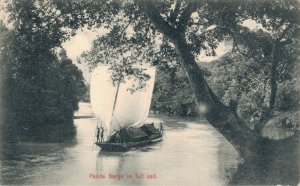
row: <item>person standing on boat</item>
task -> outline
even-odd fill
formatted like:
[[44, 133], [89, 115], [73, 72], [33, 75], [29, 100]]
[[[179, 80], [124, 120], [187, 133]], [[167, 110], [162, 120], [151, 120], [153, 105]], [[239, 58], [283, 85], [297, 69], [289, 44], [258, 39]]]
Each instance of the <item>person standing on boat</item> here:
[[102, 125], [101, 128], [101, 135], [100, 135], [101, 137], [100, 141], [103, 142], [104, 140], [104, 129]]
[[160, 121], [160, 128], [159, 128], [161, 133], [162, 135], [164, 131], [162, 123]]
[[99, 142], [100, 130], [100, 129], [97, 125], [97, 135], [96, 133], [97, 142]]

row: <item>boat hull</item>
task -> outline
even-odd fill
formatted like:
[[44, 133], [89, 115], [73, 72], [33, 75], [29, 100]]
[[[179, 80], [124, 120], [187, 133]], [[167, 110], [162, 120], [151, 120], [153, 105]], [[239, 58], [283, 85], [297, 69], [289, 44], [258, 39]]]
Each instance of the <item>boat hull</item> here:
[[123, 129], [117, 133], [111, 136], [109, 141], [103, 142], [96, 142], [95, 144], [101, 148], [101, 150], [106, 151], [118, 151], [120, 152], [138, 148], [155, 143], [163, 140], [163, 136], [160, 130], [154, 127], [154, 126], [153, 122], [152, 124], [145, 124], [140, 127], [136, 128], [132, 127], [125, 129]]
[[134, 149], [140, 148], [163, 140], [162, 136], [157, 138], [136, 142], [119, 143], [101, 142], [94, 143], [102, 149], [100, 150], [107, 151], [123, 152], [128, 151]]

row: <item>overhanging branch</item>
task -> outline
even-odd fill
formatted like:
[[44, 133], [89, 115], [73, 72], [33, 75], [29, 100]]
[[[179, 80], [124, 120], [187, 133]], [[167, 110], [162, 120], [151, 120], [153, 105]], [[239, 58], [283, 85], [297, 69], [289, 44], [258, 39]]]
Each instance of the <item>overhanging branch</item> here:
[[192, 13], [196, 10], [198, 3], [197, 1], [189, 0], [187, 4], [180, 17], [179, 23], [179, 27], [178, 27], [180, 31], [185, 31], [186, 27], [187, 27], [188, 21], [190, 18]]
[[178, 33], [176, 29], [169, 25], [167, 21], [164, 20], [155, 6], [155, 1], [147, 0], [136, 0], [137, 5], [146, 12], [147, 15], [152, 22], [157, 28], [158, 30], [172, 39], [176, 38]]
[[182, 0], [176, 0], [176, 2], [175, 6], [174, 11], [172, 11], [169, 18], [170, 22], [175, 23], [176, 20], [179, 14], [181, 3]]
[[293, 26], [292, 22], [291, 24], [288, 25], [279, 36], [275, 41], [276, 42], [280, 42], [287, 33]]

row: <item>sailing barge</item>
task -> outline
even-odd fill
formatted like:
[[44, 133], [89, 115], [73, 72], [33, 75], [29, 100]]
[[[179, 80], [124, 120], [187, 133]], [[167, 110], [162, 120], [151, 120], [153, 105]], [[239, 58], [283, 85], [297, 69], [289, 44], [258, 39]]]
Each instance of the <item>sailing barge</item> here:
[[153, 143], [158, 142], [162, 140], [162, 133], [151, 124], [144, 124], [144, 125], [138, 128], [132, 127], [124, 129], [122, 129], [116, 133], [113, 134], [107, 142], [96, 142], [96, 145], [100, 147], [102, 150], [111, 151], [128, 151], [128, 150], [137, 148], [152, 144]]
[[108, 65], [100, 65], [93, 71], [91, 82], [91, 92], [90, 90], [92, 110], [98, 119], [102, 129], [106, 135], [104, 141], [99, 142], [98, 139], [95, 144], [101, 148], [101, 150], [112, 151], [124, 151], [145, 146], [162, 140], [163, 138], [161, 127], [157, 128], [155, 127], [154, 123], [146, 124], [144, 122], [148, 116], [150, 108], [155, 77], [155, 67], [149, 67], [145, 69], [145, 73], [149, 74], [151, 78], [146, 82], [146, 86], [143, 88], [134, 92], [130, 92], [129, 89], [133, 87], [136, 82], [132, 79], [128, 78], [123, 82], [118, 82], [115, 87], [110, 77], [112, 73]]

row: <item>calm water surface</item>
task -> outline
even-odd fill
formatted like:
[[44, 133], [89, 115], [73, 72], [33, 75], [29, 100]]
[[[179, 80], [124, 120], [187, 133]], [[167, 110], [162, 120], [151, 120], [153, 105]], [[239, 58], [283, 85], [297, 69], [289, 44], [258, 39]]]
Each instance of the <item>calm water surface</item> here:
[[[65, 185], [150, 185], [227, 185], [229, 178], [229, 172], [237, 167], [238, 161], [238, 155], [234, 148], [212, 127], [208, 124], [182, 119], [175, 119], [151, 117], [150, 120], [161, 120], [165, 121], [165, 135], [163, 141], [151, 146], [123, 153], [117, 153], [101, 152], [99, 148], [93, 145], [95, 128], [97, 120], [93, 118], [74, 120], [77, 128], [77, 134], [75, 139], [61, 143], [34, 143], [22, 142], [11, 144], [6, 144], [3, 150], [0, 165], [1, 172], [0, 183], [5, 184], [54, 185], [60, 184]], [[87, 112], [89, 105], [83, 105], [88, 108], [82, 110]]]

